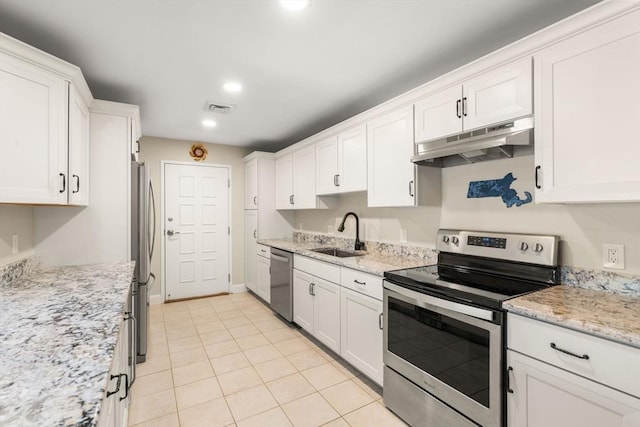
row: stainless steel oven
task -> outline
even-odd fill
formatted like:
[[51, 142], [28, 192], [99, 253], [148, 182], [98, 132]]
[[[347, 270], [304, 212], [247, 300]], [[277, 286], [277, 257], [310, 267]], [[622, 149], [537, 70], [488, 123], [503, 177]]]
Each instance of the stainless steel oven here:
[[559, 283], [556, 252], [558, 237], [441, 230], [438, 234], [438, 265], [401, 270], [385, 273], [384, 290], [384, 357], [385, 371], [383, 395], [385, 404], [412, 426], [468, 426], [499, 427], [505, 424], [504, 398], [505, 314], [500, 306], [504, 300]]

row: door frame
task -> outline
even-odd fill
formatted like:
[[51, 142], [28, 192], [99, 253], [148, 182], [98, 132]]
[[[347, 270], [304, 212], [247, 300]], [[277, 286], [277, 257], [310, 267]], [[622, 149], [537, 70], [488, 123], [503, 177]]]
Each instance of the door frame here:
[[[167, 301], [166, 294], [166, 276], [165, 272], [166, 260], [166, 244], [164, 231], [165, 217], [165, 199], [164, 195], [165, 187], [165, 165], [191, 166], [196, 167], [211, 167], [227, 169], [229, 182], [228, 203], [228, 226], [232, 231], [232, 207], [233, 195], [232, 191], [233, 187], [232, 182], [232, 169], [231, 165], [218, 164], [214, 163], [196, 164], [189, 162], [166, 160], [161, 160], [160, 181], [161, 181], [160, 198], [160, 235], [162, 239], [161, 250], [161, 278], [160, 282], [161, 286], [161, 297], [163, 303]], [[233, 276], [232, 271], [232, 235], [230, 231], [228, 242], [228, 272], [230, 279], [228, 285], [228, 292], [231, 292]]]

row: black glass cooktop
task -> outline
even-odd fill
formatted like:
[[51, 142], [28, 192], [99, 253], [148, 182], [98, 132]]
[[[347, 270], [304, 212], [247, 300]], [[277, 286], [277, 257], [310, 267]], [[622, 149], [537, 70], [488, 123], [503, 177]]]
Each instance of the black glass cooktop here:
[[558, 284], [559, 280], [558, 268], [461, 255], [440, 253], [438, 265], [411, 268], [386, 272], [384, 277], [390, 282], [418, 292], [433, 294], [450, 299], [492, 308], [501, 308], [502, 302], [508, 299]]

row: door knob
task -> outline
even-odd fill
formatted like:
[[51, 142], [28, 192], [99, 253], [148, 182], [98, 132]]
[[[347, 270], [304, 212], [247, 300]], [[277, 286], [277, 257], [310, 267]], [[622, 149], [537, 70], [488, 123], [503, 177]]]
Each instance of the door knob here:
[[166, 234], [171, 237], [172, 236], [175, 234], [180, 234], [180, 232], [177, 232], [173, 230], [168, 230], [167, 229]]

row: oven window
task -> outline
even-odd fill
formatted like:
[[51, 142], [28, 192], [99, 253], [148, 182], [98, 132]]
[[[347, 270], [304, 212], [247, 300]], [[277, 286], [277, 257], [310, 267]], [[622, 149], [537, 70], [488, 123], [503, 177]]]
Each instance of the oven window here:
[[489, 407], [489, 331], [388, 296], [388, 350], [486, 407]]

